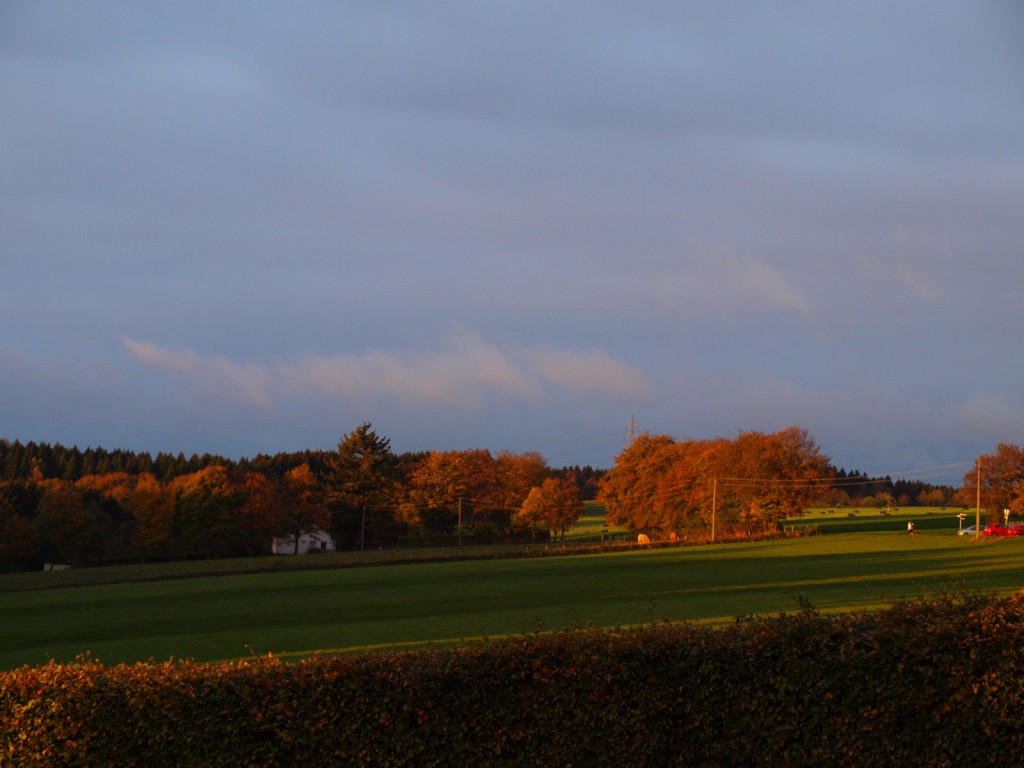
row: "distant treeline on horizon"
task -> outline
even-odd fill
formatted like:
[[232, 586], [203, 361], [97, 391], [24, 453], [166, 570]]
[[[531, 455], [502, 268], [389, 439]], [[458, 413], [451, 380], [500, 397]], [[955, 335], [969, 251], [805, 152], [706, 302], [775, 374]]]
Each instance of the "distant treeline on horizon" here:
[[[232, 459], [211, 453], [194, 454], [159, 452], [155, 456], [146, 451], [136, 452], [123, 449], [108, 450], [100, 447], [81, 448], [30, 441], [25, 443], [0, 437], [0, 482], [23, 481], [33, 479], [56, 479], [73, 482], [87, 476], [121, 472], [132, 475], [151, 474], [163, 483], [216, 465], [247, 472], [259, 472], [269, 479], [280, 480], [288, 472], [306, 463], [317, 476], [325, 474], [335, 450], [311, 450], [258, 454], [251, 458]], [[922, 481], [873, 477], [859, 471], [834, 468], [838, 484], [852, 497], [866, 497], [888, 492], [899, 505], [923, 504], [922, 495], [936, 496], [935, 491], [941, 491], [948, 501], [956, 489], [952, 486], [931, 484]], [[609, 470], [588, 465], [568, 465], [553, 469], [554, 474], [574, 476], [585, 500], [595, 498], [598, 481]], [[422, 460], [429, 451], [396, 454], [399, 464], [412, 465]]]
[[[336, 451], [285, 452], [235, 460], [210, 454], [192, 456], [73, 447], [0, 439], [0, 571], [37, 570], [49, 563], [80, 565], [173, 558], [253, 556], [270, 553], [274, 538], [288, 537], [296, 543], [304, 530], [327, 530], [338, 548], [390, 547], [459, 540], [464, 530], [476, 543], [513, 542], [518, 537], [563, 536], [583, 512], [583, 501], [597, 498], [609, 511], [613, 500], [603, 493], [615, 479], [636, 475], [625, 451], [611, 470], [575, 467], [551, 468], [539, 453], [492, 453], [487, 449], [393, 454], [389, 443], [366, 423], [343, 438]], [[952, 488], [940, 491], [923, 483], [871, 478], [831, 467], [822, 456], [814, 489], [804, 488], [795, 515], [808, 506], [870, 505], [885, 509], [894, 505], [943, 505], [953, 498]], [[739, 505], [719, 496], [724, 517], [739, 515]], [[649, 535], [649, 521], [624, 525], [608, 517], [610, 523]], [[644, 499], [631, 498], [626, 511], [642, 510]], [[772, 503], [754, 500], [758, 508], [775, 509]], [[749, 468], [737, 465], [737, 479]], [[646, 468], [640, 467], [640, 477], [649, 479]], [[748, 470], [755, 473], [762, 456]]]
[[[165, 483], [179, 477], [197, 472], [212, 466], [221, 466], [246, 472], [259, 472], [269, 479], [280, 480], [288, 472], [306, 463], [317, 476], [326, 475], [330, 459], [338, 454], [336, 450], [311, 450], [258, 454], [251, 458], [232, 459], [211, 453], [194, 454], [159, 452], [155, 456], [146, 451], [136, 452], [123, 449], [108, 450], [100, 447], [81, 448], [30, 441], [25, 443], [0, 437], [0, 482], [22, 481], [31, 479], [77, 481], [87, 476], [120, 473], [132, 475], [150, 474]], [[584, 498], [594, 498], [598, 479], [607, 470], [589, 466], [571, 465], [552, 470], [557, 475], [572, 475], [578, 479]], [[429, 451], [395, 454], [399, 464], [414, 465], [428, 455]]]

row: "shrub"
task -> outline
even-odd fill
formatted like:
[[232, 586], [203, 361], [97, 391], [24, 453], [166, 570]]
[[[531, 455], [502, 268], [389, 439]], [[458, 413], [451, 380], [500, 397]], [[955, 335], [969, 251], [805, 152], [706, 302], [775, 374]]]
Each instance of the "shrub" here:
[[633, 629], [580, 628], [444, 649], [311, 660], [291, 665], [271, 657], [205, 666], [188, 662], [105, 666], [87, 657], [66, 665], [52, 664], [0, 673], [0, 764], [15, 766], [302, 766], [322, 764], [354, 766], [673, 766], [678, 765], [829, 766], [1024, 764], [1024, 596], [1005, 599], [965, 593], [898, 603], [883, 612], [824, 617], [803, 601], [796, 612], [763, 619], [742, 618], [722, 630], [666, 622]]

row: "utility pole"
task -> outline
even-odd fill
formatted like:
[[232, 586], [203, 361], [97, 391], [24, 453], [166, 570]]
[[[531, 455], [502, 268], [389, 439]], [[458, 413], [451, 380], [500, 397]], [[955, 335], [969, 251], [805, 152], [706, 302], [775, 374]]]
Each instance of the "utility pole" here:
[[716, 514], [717, 498], [717, 477], [713, 477], [712, 515], [711, 522], [712, 522], [711, 529], [711, 542], [714, 543], [715, 539]]
[[458, 547], [462, 548], [461, 547], [462, 543], [462, 497], [459, 497], [458, 504], [458, 525], [457, 529], [458, 533]]
[[364, 503], [362, 506], [361, 533], [360, 534], [360, 552], [364, 551], [365, 537], [366, 509], [366, 506]]
[[980, 517], [981, 479], [981, 458], [979, 457], [977, 461], [977, 477], [976, 500], [976, 515], [975, 540], [980, 539], [981, 532]]

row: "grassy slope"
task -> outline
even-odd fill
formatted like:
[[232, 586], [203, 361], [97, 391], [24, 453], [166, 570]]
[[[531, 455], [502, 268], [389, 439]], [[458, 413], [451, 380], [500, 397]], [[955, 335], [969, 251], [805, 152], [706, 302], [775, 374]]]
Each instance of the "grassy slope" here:
[[0, 611], [11, 619], [0, 624], [0, 668], [72, 658], [87, 649], [105, 663], [188, 656], [205, 661], [269, 652], [284, 655], [389, 648], [562, 627], [576, 621], [610, 626], [670, 618], [724, 623], [742, 613], [773, 613], [793, 609], [795, 594], [804, 595], [822, 610], [866, 609], [885, 605], [890, 599], [945, 588], [992, 589], [1006, 594], [1019, 588], [1024, 539], [974, 542], [951, 534], [957, 524], [951, 513], [912, 513], [923, 535], [907, 537], [904, 517], [863, 513], [852, 519], [841, 513], [808, 518], [832, 534], [804, 539], [555, 558], [408, 564], [394, 567], [262, 573], [0, 593]]

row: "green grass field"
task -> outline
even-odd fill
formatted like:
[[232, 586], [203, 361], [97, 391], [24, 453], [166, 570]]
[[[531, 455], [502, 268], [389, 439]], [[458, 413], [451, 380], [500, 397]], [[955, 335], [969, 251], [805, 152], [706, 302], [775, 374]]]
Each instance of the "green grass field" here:
[[[984, 589], [1006, 594], [1024, 587], [1024, 539], [973, 540], [957, 536], [955, 510], [905, 510], [883, 517], [876, 510], [817, 512], [795, 523], [819, 525], [823, 535], [798, 539], [685, 548], [656, 549], [560, 557], [413, 563], [373, 567], [196, 576], [204, 565], [146, 566], [81, 571], [78, 580], [147, 577], [155, 569], [178, 578], [0, 592], [0, 612], [9, 619], [0, 624], [0, 669], [72, 658], [87, 651], [104, 663], [174, 658], [210, 661], [266, 653], [295, 658], [312, 654], [415, 647], [588, 623], [604, 626], [627, 625], [664, 619], [724, 623], [741, 614], [770, 614], [796, 609], [796, 596], [804, 596], [824, 612], [881, 608], [895, 599], [946, 589]], [[38, 586], [40, 578], [68, 578], [73, 572], [5, 576], [5, 590]], [[921, 536], [906, 535], [906, 519], [915, 519]]]
[[604, 506], [597, 502], [589, 501], [584, 503], [584, 512], [571, 531], [567, 532], [565, 536], [566, 541], [583, 540], [617, 539], [626, 537], [628, 533], [625, 529], [606, 525]]

